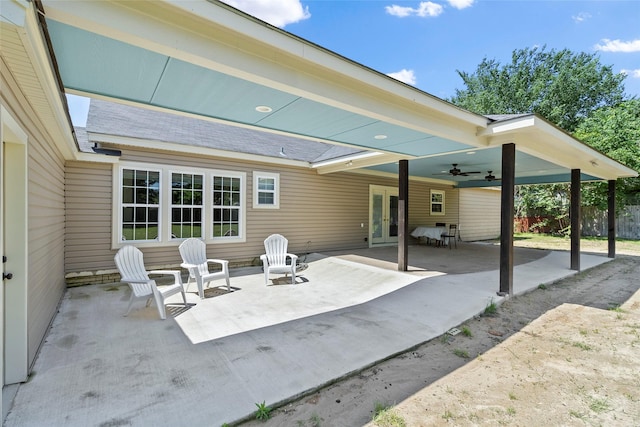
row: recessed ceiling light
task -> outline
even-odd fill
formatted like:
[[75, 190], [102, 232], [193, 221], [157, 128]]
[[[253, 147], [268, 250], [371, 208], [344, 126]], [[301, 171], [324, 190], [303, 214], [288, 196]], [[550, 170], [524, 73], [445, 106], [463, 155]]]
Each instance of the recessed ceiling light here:
[[387, 135], [381, 134], [379, 134], [374, 136], [374, 139], [378, 140], [382, 140], [387, 138]]
[[468, 155], [472, 155], [477, 153], [475, 151], [471, 151], [466, 153]]
[[255, 110], [262, 113], [267, 113], [272, 112], [272, 108], [268, 106], [261, 106], [263, 105], [255, 107]]

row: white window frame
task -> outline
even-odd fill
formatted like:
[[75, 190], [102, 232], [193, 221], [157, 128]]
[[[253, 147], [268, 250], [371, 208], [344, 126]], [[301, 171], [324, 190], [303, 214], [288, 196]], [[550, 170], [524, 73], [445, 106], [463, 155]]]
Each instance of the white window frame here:
[[171, 170], [169, 173], [168, 186], [169, 184], [168, 195], [169, 210], [168, 213], [168, 224], [170, 239], [177, 239], [181, 241], [187, 238], [174, 237], [173, 232], [173, 209], [176, 208], [182, 209], [187, 207], [193, 209], [199, 205], [194, 205], [174, 204], [173, 201], [173, 174], [200, 176], [202, 179], [202, 203], [200, 206], [201, 228], [200, 236], [194, 236], [192, 237], [203, 239], [205, 236], [205, 202], [206, 180], [207, 178], [205, 173], [200, 171], [199, 172], [180, 170]]
[[[245, 241], [246, 230], [246, 174], [241, 172], [237, 172], [222, 170], [213, 170], [208, 174], [209, 190], [208, 188], [209, 201], [206, 205], [209, 213], [207, 227], [207, 241], [213, 243], [217, 243]], [[239, 216], [238, 221], [239, 232], [237, 236], [222, 236], [216, 237], [213, 235], [214, 229], [214, 216], [213, 212], [214, 208], [213, 202], [214, 184], [214, 177], [217, 176], [240, 179], [240, 201], [238, 207]]]
[[[202, 175], [204, 177], [202, 227], [202, 239], [208, 244], [242, 243], [246, 241], [246, 173], [235, 171], [186, 167], [179, 167], [161, 164], [122, 161], [113, 165], [112, 200], [112, 249], [117, 249], [125, 245], [134, 243], [138, 247], [178, 246], [185, 238], [172, 238], [171, 233], [172, 215], [171, 217], [172, 202], [171, 193], [172, 189], [171, 180], [173, 173], [181, 173]], [[158, 215], [158, 236], [156, 240], [148, 240], [128, 241], [122, 239], [122, 209], [123, 173], [124, 169], [152, 171], [160, 173], [160, 191], [159, 195], [160, 205]], [[240, 198], [238, 226], [239, 230], [238, 236], [213, 237], [213, 176], [227, 176], [240, 179]]]
[[[118, 172], [118, 191], [116, 195], [117, 205], [117, 224], [116, 233], [119, 243], [124, 244], [129, 244], [134, 243], [137, 245], [141, 244], [154, 243], [159, 241], [163, 231], [162, 206], [163, 200], [162, 188], [163, 174], [161, 169], [149, 166], [132, 164], [133, 165], [123, 165]], [[124, 236], [123, 217], [123, 210], [126, 205], [122, 200], [123, 196], [124, 169], [137, 171], [154, 172], [159, 174], [158, 204], [156, 205], [158, 210], [158, 224], [157, 235], [154, 239], [134, 240], [125, 240]], [[132, 207], [139, 206], [133, 202]]]
[[[430, 215], [435, 216], [445, 216], [445, 190], [438, 190], [430, 189], [430, 198], [429, 202], [430, 210]], [[441, 201], [434, 201], [434, 196], [441, 196]], [[440, 206], [441, 210], [439, 211], [434, 211], [434, 206]]]
[[[263, 172], [259, 171], [253, 171], [253, 209], [279, 209], [280, 181], [278, 173]], [[261, 190], [259, 187], [259, 183], [260, 179], [272, 179], [274, 182], [274, 191], [266, 190]], [[260, 204], [259, 199], [260, 193], [269, 193], [273, 194], [273, 204]]]

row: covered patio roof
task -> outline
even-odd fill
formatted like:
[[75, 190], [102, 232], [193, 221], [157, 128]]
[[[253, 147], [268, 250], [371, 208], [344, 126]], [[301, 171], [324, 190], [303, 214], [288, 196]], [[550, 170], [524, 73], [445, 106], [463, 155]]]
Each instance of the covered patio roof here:
[[[44, 18], [64, 90], [69, 93], [108, 100], [315, 141], [350, 147], [359, 152], [346, 155], [342, 152], [311, 165], [320, 173], [357, 169], [375, 174], [398, 175], [398, 160], [408, 160], [410, 176], [460, 187], [497, 185], [484, 179], [488, 172], [499, 178], [501, 174], [501, 145], [511, 143], [516, 145], [515, 183], [569, 182], [571, 169], [580, 169], [580, 180], [613, 180], [623, 177], [636, 176], [636, 172], [594, 150], [537, 116], [487, 117], [476, 115], [243, 13], [218, 1], [72, 1], [44, 0]], [[454, 176], [448, 173], [454, 163], [462, 170], [480, 173]]]

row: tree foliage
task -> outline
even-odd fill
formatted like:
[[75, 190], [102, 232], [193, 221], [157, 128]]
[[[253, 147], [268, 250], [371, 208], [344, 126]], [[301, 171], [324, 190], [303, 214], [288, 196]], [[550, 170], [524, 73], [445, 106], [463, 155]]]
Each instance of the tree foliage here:
[[[600, 151], [636, 170], [640, 170], [640, 149], [638, 145], [640, 133], [640, 100], [624, 100], [624, 74], [615, 74], [610, 66], [603, 66], [596, 54], [574, 53], [566, 49], [557, 51], [543, 47], [515, 50], [512, 54], [511, 62], [504, 65], [497, 61], [485, 58], [473, 73], [457, 71], [467, 88], [458, 90], [449, 101], [463, 108], [479, 114], [517, 114], [536, 113]], [[564, 184], [520, 186], [516, 188], [516, 214], [522, 216], [543, 216], [556, 221], [557, 228], [563, 229], [568, 212], [569, 185]], [[583, 206], [590, 205], [607, 209], [607, 184], [603, 183], [583, 184]], [[618, 195], [637, 193], [640, 188], [640, 181], [636, 179], [619, 180]]]
[[[579, 125], [575, 133], [576, 137], [601, 152], [635, 170], [640, 172], [640, 99], [632, 99], [623, 102], [618, 105], [602, 108], [596, 111]], [[626, 178], [617, 181], [617, 206], [640, 202], [640, 178]], [[607, 184], [602, 182], [584, 184], [582, 193], [583, 205], [588, 206], [596, 206], [602, 209], [607, 209]]]
[[624, 99], [624, 75], [614, 73], [611, 66], [603, 66], [596, 54], [574, 53], [566, 49], [558, 51], [535, 47], [516, 50], [512, 53], [511, 63], [504, 65], [495, 60], [484, 59], [473, 74], [457, 70], [467, 89], [456, 90], [456, 95], [449, 100], [453, 103], [477, 114], [514, 114], [537, 113], [566, 131], [573, 132], [581, 121], [588, 117], [590, 113], [602, 107], [616, 105]]

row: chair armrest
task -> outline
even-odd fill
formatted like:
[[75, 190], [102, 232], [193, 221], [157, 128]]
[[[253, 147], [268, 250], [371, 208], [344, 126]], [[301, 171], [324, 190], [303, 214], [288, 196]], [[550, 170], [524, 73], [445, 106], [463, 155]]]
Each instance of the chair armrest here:
[[207, 263], [214, 263], [224, 265], [228, 265], [229, 261], [228, 260], [216, 259], [207, 259]]
[[260, 258], [263, 262], [267, 260], [267, 255], [265, 254], [261, 255], [260, 254]]
[[130, 278], [121, 277], [121, 279], [120, 281], [124, 283], [137, 284], [150, 284], [148, 283], [153, 282], [155, 281], [151, 279], [147, 280], [129, 279]]
[[182, 283], [181, 271], [177, 270], [154, 270], [146, 272], [149, 274], [166, 275], [173, 275], [175, 279], [175, 283], [181, 284], [182, 285], [183, 281]]
[[197, 265], [196, 264], [182, 263], [180, 265], [182, 268], [189, 269], [197, 267]]
[[298, 258], [298, 256], [294, 254], [287, 253], [286, 255], [285, 253], [286, 256], [291, 258], [293, 260], [291, 261], [296, 261]]

